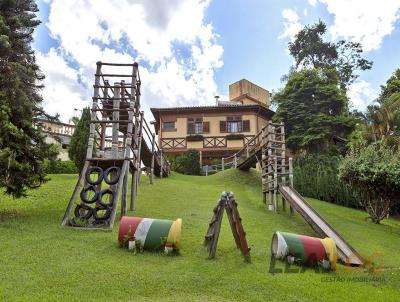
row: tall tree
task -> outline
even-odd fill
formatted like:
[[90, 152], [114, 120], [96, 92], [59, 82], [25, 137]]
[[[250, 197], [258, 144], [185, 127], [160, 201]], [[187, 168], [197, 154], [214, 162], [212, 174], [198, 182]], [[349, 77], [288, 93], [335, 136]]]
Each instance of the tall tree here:
[[322, 20], [310, 26], [306, 26], [298, 32], [294, 41], [289, 43], [289, 48], [290, 54], [295, 58], [295, 66], [297, 70], [304, 68], [319, 68], [324, 67], [335, 68], [339, 75], [339, 81], [341, 89], [346, 90], [350, 84], [354, 82], [358, 77], [357, 70], [367, 70], [372, 68], [372, 62], [361, 57], [362, 51], [362, 47], [360, 43], [341, 40], [336, 43], [330, 42], [323, 39], [326, 32], [326, 25]]
[[87, 148], [89, 135], [91, 115], [89, 108], [84, 108], [81, 117], [78, 122], [75, 129], [74, 133], [72, 136], [70, 146], [68, 152], [70, 160], [73, 160], [77, 168], [81, 171], [83, 167], [86, 157]]
[[42, 167], [42, 162], [49, 154], [49, 146], [45, 142], [40, 130], [40, 125], [34, 126], [36, 119], [44, 113], [41, 107], [42, 98], [38, 93], [41, 87], [38, 83], [44, 78], [39, 69], [31, 46], [34, 29], [39, 25], [40, 21], [36, 19], [37, 7], [34, 0], [2, 0], [0, 4], [0, 187], [4, 188], [6, 193], [11, 194], [16, 198], [26, 194], [26, 189], [39, 186], [46, 179]]
[[279, 106], [273, 119], [277, 121], [284, 121], [287, 143], [289, 148], [294, 151], [322, 152], [335, 151], [335, 153], [343, 151], [334, 144], [335, 139], [345, 138], [349, 135], [354, 127], [356, 120], [353, 116], [347, 114], [346, 109], [347, 99], [345, 94], [339, 87], [337, 74], [335, 70], [326, 68], [313, 68], [291, 73], [284, 89], [274, 96], [274, 101]]

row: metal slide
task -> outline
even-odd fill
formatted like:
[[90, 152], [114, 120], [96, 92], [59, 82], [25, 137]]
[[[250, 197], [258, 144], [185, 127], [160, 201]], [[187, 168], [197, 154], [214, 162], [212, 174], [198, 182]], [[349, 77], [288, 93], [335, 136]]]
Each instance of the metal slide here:
[[344, 239], [344, 238], [337, 233], [332, 226], [315, 211], [295, 189], [290, 186], [279, 186], [279, 190], [284, 198], [305, 220], [321, 237], [330, 237], [335, 241], [338, 252], [338, 256], [344, 263], [348, 263], [355, 266], [363, 266], [363, 261], [362, 257], [358, 254], [356, 250], [349, 245]]

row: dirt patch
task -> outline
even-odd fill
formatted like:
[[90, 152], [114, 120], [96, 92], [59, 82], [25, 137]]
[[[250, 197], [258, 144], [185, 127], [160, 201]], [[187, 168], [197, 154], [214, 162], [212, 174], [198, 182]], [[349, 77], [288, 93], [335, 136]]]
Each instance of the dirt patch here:
[[14, 220], [23, 216], [14, 209], [10, 209], [12, 210], [0, 210], [0, 222], [3, 222], [9, 220]]

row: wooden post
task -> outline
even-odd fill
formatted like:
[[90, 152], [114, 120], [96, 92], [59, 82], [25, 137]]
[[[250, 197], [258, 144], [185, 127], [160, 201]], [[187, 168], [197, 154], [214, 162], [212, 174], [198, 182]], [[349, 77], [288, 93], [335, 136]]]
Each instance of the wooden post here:
[[199, 161], [200, 167], [202, 170], [202, 152], [200, 149], [199, 154]]
[[234, 157], [234, 167], [237, 168], [237, 155], [235, 152]]
[[127, 208], [128, 190], [128, 182], [129, 168], [129, 164], [127, 167], [124, 172], [121, 169], [121, 173], [123, 173], [122, 195], [121, 206], [121, 216], [125, 216], [127, 213]]
[[160, 177], [162, 180], [163, 176], [163, 170], [164, 162], [163, 151], [164, 150], [160, 149]]
[[206, 165], [206, 170], [205, 173], [207, 177], [208, 175], [208, 165]]
[[222, 171], [224, 171], [224, 167], [225, 169], [224, 164], [224, 157], [222, 157], [222, 168], [221, 166]]
[[152, 148], [151, 153], [152, 151], [151, 163], [150, 180], [150, 184], [153, 184], [154, 180], [154, 171], [155, 155], [155, 133], [152, 133]]
[[268, 193], [269, 205], [269, 209], [270, 211], [274, 210], [272, 201], [273, 197], [272, 191], [273, 183], [272, 184], [273, 176], [272, 165], [273, 161], [272, 156], [272, 150], [270, 149], [268, 149], [268, 156], [267, 160], [268, 170]]
[[277, 206], [277, 196], [278, 182], [277, 165], [277, 159], [278, 158], [274, 157], [274, 195], [273, 199], [274, 209], [276, 213], [278, 211]]
[[112, 114], [113, 120], [114, 121], [112, 128], [112, 156], [115, 160], [119, 158], [119, 138], [118, 140], [119, 132], [119, 118], [120, 100], [120, 83], [115, 82], [117, 83], [114, 83], [115, 88], [114, 89], [114, 94], [115, 98], [113, 100], [113, 108], [114, 110]]
[[[291, 156], [289, 159], [289, 183], [292, 188], [294, 187], [293, 182], [293, 160]], [[290, 213], [293, 214], [294, 210], [293, 212], [293, 208], [290, 204]]]
[[[97, 101], [99, 96], [99, 89], [98, 87], [100, 84], [101, 62], [97, 62], [95, 81], [94, 96], [92, 105], [91, 120], [95, 120], [96, 118], [96, 110], [98, 105]], [[88, 144], [86, 158], [89, 159], [92, 157], [95, 138], [95, 124], [91, 122], [90, 126]]]

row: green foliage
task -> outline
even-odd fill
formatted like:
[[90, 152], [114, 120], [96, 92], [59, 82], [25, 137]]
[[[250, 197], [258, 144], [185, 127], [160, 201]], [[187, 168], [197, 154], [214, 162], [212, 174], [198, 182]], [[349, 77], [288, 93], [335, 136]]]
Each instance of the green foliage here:
[[345, 94], [338, 86], [338, 79], [337, 74], [334, 70], [320, 68], [293, 72], [290, 76], [283, 90], [276, 94], [273, 101], [278, 104], [278, 108], [274, 117], [275, 121], [285, 121], [286, 140], [289, 148], [293, 151], [325, 152], [334, 151], [333, 153], [342, 152], [341, 147], [333, 144], [333, 138], [337, 137], [346, 138], [351, 132], [356, 124], [356, 120], [353, 116], [346, 114], [347, 98]]
[[289, 49], [290, 53], [295, 59], [297, 70], [300, 66], [303, 68], [332, 68], [337, 71], [339, 78], [340, 88], [344, 90], [359, 77], [355, 72], [357, 70], [367, 70], [372, 68], [372, 62], [361, 57], [362, 47], [360, 43], [341, 40], [336, 43], [322, 40], [326, 30], [326, 24], [320, 20], [319, 22], [310, 26], [306, 26], [298, 32], [294, 41], [289, 43]]
[[307, 155], [299, 156], [294, 161], [294, 185], [297, 191], [304, 196], [310, 197], [341, 205], [348, 207], [353, 207], [357, 208], [362, 205], [357, 200], [352, 188], [340, 180], [338, 174], [338, 169], [341, 157], [335, 156], [308, 154]]
[[79, 171], [81, 171], [83, 167], [86, 157], [88, 141], [89, 137], [90, 127], [91, 114], [89, 108], [84, 108], [80, 119], [73, 134], [68, 152], [69, 157], [75, 164]]
[[52, 155], [48, 144], [45, 143], [44, 137], [41, 133], [40, 126], [34, 127], [35, 119], [45, 114], [41, 107], [42, 98], [38, 92], [41, 87], [37, 85], [44, 78], [35, 62], [35, 57], [30, 44], [33, 39], [32, 35], [35, 28], [41, 22], [36, 19], [37, 6], [33, 0], [18, 1], [14, 0], [0, 1], [0, 187], [4, 188], [6, 193], [16, 197], [24, 196], [27, 188], [37, 187], [45, 181], [45, 174], [42, 168], [41, 164], [45, 158]]
[[43, 164], [43, 168], [46, 174], [76, 174], [78, 173], [78, 169], [76, 167], [74, 162], [70, 160], [68, 161], [62, 161], [58, 159], [53, 161], [49, 160], [45, 160]]
[[186, 152], [178, 155], [174, 158], [171, 160], [172, 170], [182, 174], [193, 175], [200, 175], [201, 170], [200, 163], [200, 156], [198, 151], [196, 150], [190, 150]]
[[361, 138], [368, 144], [382, 140], [389, 146], [400, 151], [400, 69], [397, 69], [391, 77], [387, 80], [386, 84], [381, 86], [381, 92], [376, 104], [370, 106], [369, 105], [362, 124], [361, 123], [353, 136]]
[[353, 148], [340, 164], [339, 170], [341, 179], [352, 186], [356, 191], [360, 197], [366, 210], [374, 223], [379, 223], [387, 214], [390, 208], [399, 203], [400, 189], [400, 153], [392, 151], [384, 142], [380, 141], [367, 146], [359, 145], [359, 148]]

